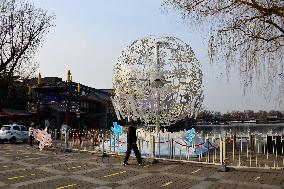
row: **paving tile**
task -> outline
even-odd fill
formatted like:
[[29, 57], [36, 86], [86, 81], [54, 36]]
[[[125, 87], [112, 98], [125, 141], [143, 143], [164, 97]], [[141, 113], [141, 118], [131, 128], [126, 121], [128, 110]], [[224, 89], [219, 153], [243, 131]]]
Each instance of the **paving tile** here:
[[92, 183], [87, 182], [85, 181], [81, 181], [79, 180], [66, 177], [67, 178], [63, 178], [51, 180], [36, 183], [25, 185], [17, 188], [22, 189], [38, 189], [36, 188], [43, 189], [67, 189], [65, 188], [75, 189], [79, 188], [82, 189], [88, 189], [98, 187], [99, 185]]
[[173, 176], [159, 175], [156, 174], [145, 178], [143, 178], [129, 183], [126, 185], [137, 187], [148, 189], [164, 188], [168, 188], [168, 189], [172, 188], [174, 189], [181, 188], [185, 188], [187, 189], [199, 183], [198, 181], [185, 178], [175, 177]]
[[40, 158], [44, 156], [42, 155], [37, 154], [23, 153], [15, 153], [13, 154], [6, 155], [4, 156], [10, 159], [10, 160], [15, 161], [27, 159], [34, 158]]
[[99, 179], [110, 182], [116, 182], [124, 180], [136, 175], [140, 174], [139, 172], [131, 170], [120, 169], [116, 168], [107, 168], [105, 169], [94, 171], [89, 172], [84, 174], [85, 176]]
[[8, 163], [0, 163], [0, 172], [10, 170], [24, 168], [24, 166], [14, 163], [10, 162], [6, 162]]
[[280, 186], [284, 181], [284, 173], [278, 172], [274, 173], [276, 172], [266, 171], [268, 172], [260, 171], [253, 171], [237, 170], [235, 171], [226, 173], [222, 179], [236, 181], [237, 178], [237, 181], [248, 182], [254, 183], [265, 184]]
[[28, 163], [34, 165], [47, 165], [57, 163], [62, 163], [63, 161], [63, 160], [57, 157], [53, 156], [41, 156], [41, 158], [33, 159], [22, 160], [24, 161], [22, 162]]
[[167, 170], [166, 171], [170, 173], [186, 175], [190, 175], [204, 177], [209, 177], [215, 173], [216, 173], [217, 169], [218, 168], [208, 166], [193, 164], [176, 164], [178, 165], [174, 167]]
[[36, 169], [20, 169], [22, 170], [18, 170], [2, 173], [0, 171], [0, 178], [1, 182], [5, 183], [6, 184], [13, 184], [21, 182], [30, 181], [28, 180], [33, 180], [41, 178], [46, 178], [44, 177], [52, 176], [52, 174]]
[[258, 187], [252, 186], [247, 186], [243, 185], [233, 184], [220, 183], [216, 182], [217, 183], [213, 183], [210, 187], [209, 185], [208, 189], [229, 189], [227, 188], [234, 189], [262, 189], [262, 187], [256, 186]]
[[68, 163], [58, 164], [50, 166], [51, 167], [54, 169], [67, 172], [73, 172], [82, 171], [90, 169], [97, 168], [98, 166], [91, 164], [89, 164], [85, 162], [80, 161], [78, 162], [70, 162]]

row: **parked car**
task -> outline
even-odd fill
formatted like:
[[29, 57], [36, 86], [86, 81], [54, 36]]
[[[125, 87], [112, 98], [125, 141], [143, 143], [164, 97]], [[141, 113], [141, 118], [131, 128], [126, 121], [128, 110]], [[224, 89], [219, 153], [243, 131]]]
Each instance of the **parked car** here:
[[12, 125], [3, 125], [0, 130], [0, 143], [9, 142], [14, 143], [18, 141], [21, 141], [25, 142], [27, 141], [29, 137], [28, 135], [28, 131], [26, 127], [22, 125], [14, 124], [10, 124]]

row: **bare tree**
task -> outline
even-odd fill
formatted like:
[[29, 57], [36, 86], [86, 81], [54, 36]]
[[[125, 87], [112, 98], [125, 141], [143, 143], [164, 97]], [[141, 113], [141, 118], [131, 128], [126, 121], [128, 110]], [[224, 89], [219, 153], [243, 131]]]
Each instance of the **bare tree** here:
[[36, 7], [32, 4], [24, 0], [0, 0], [0, 112], [1, 110], [1, 104], [3, 104], [8, 93], [8, 90], [15, 77], [23, 79], [31, 76], [35, 72], [37, 65], [33, 60], [33, 58], [38, 49], [42, 44], [45, 36], [53, 25], [54, 15], [50, 15], [44, 10]]
[[191, 24], [196, 27], [203, 26], [204, 32], [208, 31], [208, 36], [209, 46], [208, 50], [211, 63], [216, 62], [225, 61], [228, 71], [232, 65], [238, 65], [245, 86], [252, 84], [256, 80], [263, 80], [268, 85], [274, 84], [279, 77], [275, 77], [282, 72], [284, 51], [284, 0], [194, 0], [164, 0], [164, 6], [173, 8], [181, 12], [184, 18]]

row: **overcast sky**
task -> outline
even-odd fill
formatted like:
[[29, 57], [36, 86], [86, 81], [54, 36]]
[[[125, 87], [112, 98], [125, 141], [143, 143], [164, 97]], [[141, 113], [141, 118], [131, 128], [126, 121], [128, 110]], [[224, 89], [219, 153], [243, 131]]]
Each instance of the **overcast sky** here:
[[56, 15], [55, 26], [47, 36], [43, 46], [39, 51], [36, 58], [40, 65], [39, 71], [43, 77], [61, 77], [65, 79], [67, 70], [70, 69], [74, 81], [96, 88], [112, 88], [112, 82], [113, 68], [119, 55], [124, 48], [135, 40], [150, 35], [168, 35], [176, 37], [184, 41], [192, 47], [198, 59], [202, 63], [204, 76], [203, 80], [205, 101], [204, 99], [204, 107], [210, 110], [225, 112], [235, 110], [263, 110], [280, 109], [278, 102], [273, 100], [267, 101], [263, 96], [261, 91], [255, 91], [243, 97], [243, 89], [241, 88], [237, 69], [232, 68], [230, 80], [228, 81], [221, 62], [219, 65], [209, 65], [207, 54], [207, 45], [202, 37], [204, 33], [194, 30], [186, 23], [181, 19], [180, 15], [171, 10], [167, 12], [161, 6], [162, 0], [68, 0], [32, 0], [36, 6], [47, 10]]

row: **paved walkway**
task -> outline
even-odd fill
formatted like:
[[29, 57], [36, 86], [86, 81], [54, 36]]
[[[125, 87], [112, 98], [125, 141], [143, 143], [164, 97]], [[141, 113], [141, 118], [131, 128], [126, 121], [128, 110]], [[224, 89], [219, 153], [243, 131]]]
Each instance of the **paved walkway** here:
[[151, 165], [146, 161], [144, 166], [138, 166], [134, 158], [129, 161], [130, 165], [126, 166], [122, 166], [123, 157], [119, 156], [112, 156], [108, 158], [102, 158], [87, 152], [78, 152], [64, 153], [57, 149], [44, 149], [42, 153], [37, 149], [26, 144], [17, 143], [19, 144], [0, 144], [0, 189], [71, 189], [75, 188], [94, 189], [108, 189], [112, 188], [119, 189], [135, 189], [144, 188], [151, 189], [162, 188], [209, 189], [219, 188], [242, 189], [258, 189], [262, 188], [273, 189], [284, 189], [284, 170], [268, 170], [248, 169], [234, 170], [225, 173], [217, 171], [217, 167], [205, 165], [171, 162], [166, 161]]

